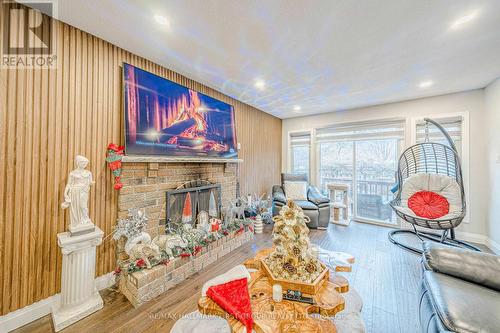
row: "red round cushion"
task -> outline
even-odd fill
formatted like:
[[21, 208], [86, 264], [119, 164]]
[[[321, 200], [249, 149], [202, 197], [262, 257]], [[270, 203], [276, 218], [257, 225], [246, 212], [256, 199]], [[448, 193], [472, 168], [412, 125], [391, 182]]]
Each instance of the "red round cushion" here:
[[426, 218], [431, 219], [436, 219], [445, 215], [449, 213], [449, 204], [448, 200], [444, 197], [434, 192], [426, 191], [420, 191], [413, 194], [408, 200], [408, 206], [417, 216]]

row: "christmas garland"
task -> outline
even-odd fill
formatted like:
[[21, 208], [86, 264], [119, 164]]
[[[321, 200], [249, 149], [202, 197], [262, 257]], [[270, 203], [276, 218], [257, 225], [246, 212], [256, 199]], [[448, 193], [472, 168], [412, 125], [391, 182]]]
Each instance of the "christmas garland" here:
[[121, 182], [121, 178], [120, 178], [122, 170], [122, 158], [124, 154], [124, 146], [119, 146], [115, 144], [110, 143], [107, 148], [106, 159], [109, 167], [112, 171], [115, 181], [114, 190], [119, 190], [124, 186]]
[[[176, 247], [172, 250], [174, 258], [178, 257], [183, 258], [189, 258], [195, 256], [201, 252], [202, 252], [203, 248], [223, 237], [232, 233], [236, 236], [241, 234], [246, 231], [250, 231], [253, 232], [253, 221], [249, 219], [240, 220], [236, 219], [222, 224], [218, 231], [211, 233], [200, 239], [186, 237], [189, 245], [185, 248]], [[140, 271], [147, 268], [144, 259], [138, 259], [134, 262], [130, 262], [126, 267], [117, 267], [114, 272], [115, 276], [121, 274], [124, 270], [129, 273]], [[153, 258], [149, 260], [152, 267], [162, 264], [167, 265], [171, 259], [166, 252], [162, 250], [159, 258]]]

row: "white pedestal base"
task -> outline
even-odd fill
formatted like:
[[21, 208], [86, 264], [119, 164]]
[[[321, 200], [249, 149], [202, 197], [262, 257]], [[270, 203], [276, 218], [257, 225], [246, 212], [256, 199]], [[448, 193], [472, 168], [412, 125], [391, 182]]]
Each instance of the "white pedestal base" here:
[[71, 325], [89, 315], [103, 308], [103, 301], [101, 297], [98, 292], [84, 303], [73, 308], [65, 309], [61, 311], [57, 311], [56, 309], [61, 307], [59, 301], [53, 308], [52, 313], [52, 317], [55, 331], [57, 332]]
[[52, 307], [52, 316], [55, 329], [56, 332], [66, 327], [87, 316], [103, 307], [103, 302], [94, 284], [95, 274], [96, 246], [102, 243], [103, 233], [97, 226], [93, 231], [78, 235], [72, 235], [68, 232], [58, 234], [58, 244], [61, 249], [63, 255], [62, 270], [61, 300]]

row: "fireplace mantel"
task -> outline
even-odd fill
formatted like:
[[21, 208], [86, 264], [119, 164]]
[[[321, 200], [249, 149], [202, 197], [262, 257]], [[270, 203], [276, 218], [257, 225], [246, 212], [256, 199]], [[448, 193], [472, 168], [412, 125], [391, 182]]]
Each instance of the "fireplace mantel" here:
[[199, 158], [177, 157], [150, 156], [136, 156], [126, 155], [128, 156], [123, 156], [122, 161], [124, 163], [142, 163], [140, 162], [149, 163], [241, 163], [244, 161], [241, 159], [232, 159], [210, 158]]

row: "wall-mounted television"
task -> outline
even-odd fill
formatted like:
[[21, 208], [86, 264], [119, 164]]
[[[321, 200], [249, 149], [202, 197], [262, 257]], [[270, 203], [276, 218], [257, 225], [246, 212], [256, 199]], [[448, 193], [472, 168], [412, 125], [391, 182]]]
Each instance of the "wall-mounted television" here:
[[125, 149], [127, 155], [157, 155], [173, 157], [214, 158], [237, 158], [235, 120], [233, 107], [228, 104], [131, 65], [124, 63], [123, 68], [125, 128]]

